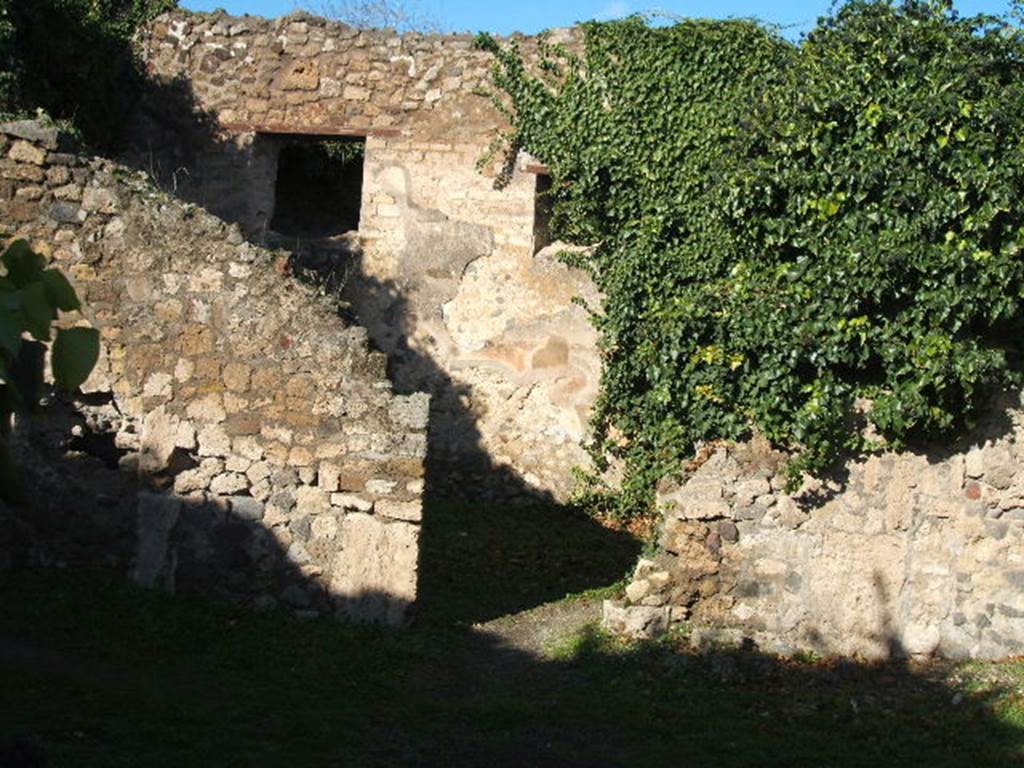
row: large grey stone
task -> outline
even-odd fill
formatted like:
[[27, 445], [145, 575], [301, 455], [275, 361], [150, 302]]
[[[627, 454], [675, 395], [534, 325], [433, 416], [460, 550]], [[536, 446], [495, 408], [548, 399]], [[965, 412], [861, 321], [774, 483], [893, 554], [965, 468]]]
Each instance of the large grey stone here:
[[38, 120], [20, 120], [0, 124], [0, 132], [35, 143], [52, 150], [58, 149], [60, 131], [55, 127]]
[[262, 520], [264, 513], [264, 505], [252, 497], [244, 496], [234, 496], [229, 498], [231, 512], [238, 517], [248, 521], [257, 521]]
[[173, 589], [173, 561], [168, 563], [168, 551], [169, 537], [178, 520], [182, 504], [181, 499], [173, 496], [145, 492], [139, 494], [137, 514], [137, 543], [132, 577], [135, 582], [146, 587], [154, 587], [161, 578], [167, 588]]
[[628, 606], [618, 601], [605, 600], [603, 604], [602, 626], [610, 632], [625, 635], [634, 639], [653, 639], [666, 633], [670, 627], [671, 611], [670, 606]]

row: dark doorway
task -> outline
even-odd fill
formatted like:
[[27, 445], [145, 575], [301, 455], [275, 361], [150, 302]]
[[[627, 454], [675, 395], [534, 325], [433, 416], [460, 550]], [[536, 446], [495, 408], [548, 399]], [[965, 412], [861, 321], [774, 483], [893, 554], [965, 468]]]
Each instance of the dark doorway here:
[[551, 222], [553, 210], [552, 181], [550, 176], [546, 174], [537, 174], [536, 178], [534, 218], [533, 232], [534, 238], [534, 250], [535, 254], [552, 243]]
[[281, 146], [278, 157], [274, 213], [270, 226], [277, 233], [293, 237], [325, 238], [356, 230], [359, 226], [365, 146], [365, 139], [359, 138], [289, 137], [280, 138]]

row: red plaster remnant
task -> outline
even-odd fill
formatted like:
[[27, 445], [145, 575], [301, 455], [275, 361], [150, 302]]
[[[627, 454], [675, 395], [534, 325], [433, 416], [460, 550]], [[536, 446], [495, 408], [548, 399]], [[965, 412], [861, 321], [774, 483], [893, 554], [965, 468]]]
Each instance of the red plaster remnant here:
[[286, 350], [290, 349], [292, 343], [290, 338], [287, 336], [282, 336], [280, 342], [282, 349]]
[[965, 489], [965, 496], [970, 500], [979, 500], [983, 494], [980, 485], [976, 482], [969, 482]]

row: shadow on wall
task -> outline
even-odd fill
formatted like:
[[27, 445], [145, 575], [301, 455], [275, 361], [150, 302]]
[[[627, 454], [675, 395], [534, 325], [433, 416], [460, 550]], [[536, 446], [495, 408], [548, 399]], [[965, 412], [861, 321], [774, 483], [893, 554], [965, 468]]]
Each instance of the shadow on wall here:
[[[355, 305], [372, 312], [372, 322], [366, 322], [372, 341], [389, 353], [389, 370], [399, 395], [428, 390], [432, 395], [427, 454], [419, 584], [419, 615], [474, 623], [619, 580], [633, 566], [639, 544], [627, 534], [608, 530], [528, 484], [510, 467], [496, 465], [483, 447], [469, 388], [455, 381], [426, 353], [409, 343], [414, 320], [410, 303], [397, 283], [377, 279], [363, 270], [356, 240], [351, 235], [303, 240], [252, 226], [262, 215], [264, 224], [272, 215], [279, 140], [257, 137], [251, 147], [219, 133], [216, 117], [199, 109], [187, 79], [166, 82], [153, 82], [141, 100], [132, 134], [147, 138], [148, 146], [135, 146], [127, 158], [132, 164], [148, 171], [164, 189], [235, 224], [257, 244], [289, 250], [292, 274], [332, 294], [358, 290], [360, 295], [348, 305], [339, 301], [339, 312], [351, 321], [363, 324]], [[448, 599], [450, 592], [461, 596], [456, 610]], [[255, 185], [270, 195], [264, 199], [252, 192]]]
[[[878, 615], [876, 621], [877, 629], [869, 629], [871, 618], [866, 615], [864, 619], [863, 638], [878, 647], [879, 651], [875, 658], [884, 662], [901, 663], [912, 657], [901, 640], [900, 633], [891, 611], [891, 592], [886, 584], [884, 574], [878, 570], [873, 570], [871, 580], [877, 600]], [[817, 627], [810, 626], [805, 630], [807, 645], [822, 656], [834, 655], [835, 651]]]
[[273, 213], [276, 164], [280, 145], [248, 137], [238, 137], [221, 130], [216, 114], [202, 108], [197, 101], [192, 84], [185, 76], [170, 79], [149, 77], [141, 88], [127, 131], [127, 140], [117, 159], [149, 174], [156, 184], [182, 201], [198, 205], [226, 221], [239, 224], [247, 232], [264, 232]]
[[[36, 501], [46, 514], [22, 516], [31, 529], [46, 520], [46, 535], [24, 537], [23, 558], [33, 564], [106, 565], [132, 571], [138, 583], [180, 589], [209, 589], [258, 609], [283, 605], [302, 612], [335, 612], [355, 618], [399, 616], [416, 591], [414, 579], [405, 580], [390, 598], [336, 598], [355, 591], [336, 579], [331, 552], [345, 548], [345, 568], [362, 568], [373, 576], [352, 581], [386, 593], [391, 583], [381, 571], [396, 553], [373, 544], [370, 531], [354, 540], [371, 542], [354, 549], [346, 533], [368, 515], [358, 512], [307, 518], [300, 499], [292, 496], [285, 507], [273, 497], [267, 506], [245, 494], [172, 496], [175, 476], [197, 469], [197, 458], [182, 448], [149, 469], [162, 473], [139, 476], [133, 424], [125, 425], [115, 402], [109, 398], [80, 412], [60, 404], [20, 424], [18, 454], [34, 476], [31, 485], [42, 490]], [[636, 550], [628, 536], [608, 532], [591, 521], [554, 507], [550, 498], [531, 493], [511, 471], [491, 466], [468, 408], [446, 409], [447, 421], [428, 430], [425, 542], [419, 577], [420, 612], [426, 621], [476, 622], [617, 580], [631, 564]], [[451, 452], [437, 449], [456, 430], [463, 438], [457, 460], [479, 469], [486, 482], [510, 488], [516, 507], [479, 499], [454, 507], [449, 500], [453, 488]], [[408, 303], [396, 286], [366, 280], [365, 291], [384, 297], [398, 336], [407, 333]], [[429, 358], [409, 351], [410, 359], [429, 381], [454, 390], [454, 386]], [[299, 478], [274, 479], [274, 488], [298, 488]], [[416, 542], [402, 541], [400, 557], [416, 556]], [[447, 608], [452, 593], [463, 598], [457, 610]], [[413, 573], [417, 562], [403, 562], [402, 573]], [[75, 517], [74, 525], [61, 525], [62, 515]], [[242, 235], [215, 229], [217, 237]], [[122, 447], [112, 435], [126, 436]], [[287, 522], [289, 537], [279, 536]]]
[[[374, 569], [373, 532], [345, 531], [367, 516], [352, 512], [341, 519], [322, 515], [303, 516], [294, 506], [286, 519], [293, 542], [282, 544], [262, 505], [249, 497], [178, 496], [169, 492], [175, 474], [190, 468], [187, 455], [170, 461], [165, 472], [153, 475], [139, 475], [136, 454], [118, 448], [113, 439], [119, 416], [113, 399], [91, 396], [86, 416], [70, 403], [57, 400], [42, 412], [18, 423], [15, 448], [30, 488], [40, 489], [30, 510], [0, 511], [0, 566], [101, 567], [130, 572], [137, 584], [174, 591], [211, 593], [256, 611], [287, 608], [303, 615], [333, 614], [357, 622], [371, 618], [399, 625], [409, 614], [409, 598], [387, 593], [388, 575], [381, 573], [381, 590], [355, 594], [336, 571], [325, 581], [317, 547], [332, 547], [345, 532], [347, 568]], [[541, 499], [517, 506], [456, 500], [432, 492], [429, 470], [419, 551], [418, 598], [410, 615], [417, 623], [439, 627], [483, 622], [591, 588], [604, 586], [622, 577], [637, 556], [637, 543], [627, 535], [606, 530], [584, 516]], [[364, 555], [353, 562], [351, 547], [367, 540]], [[377, 583], [362, 573], [358, 583]]]
[[[106, 568], [128, 574], [138, 585], [176, 592], [209, 594], [259, 612], [283, 607], [303, 616], [330, 614], [358, 623], [372, 621], [397, 626], [407, 621], [413, 596], [353, 586], [349, 583], [389, 585], [394, 577], [383, 570], [391, 567], [399, 574], [415, 571], [416, 536], [407, 525], [412, 540], [393, 539], [380, 567], [340, 553], [344, 566], [332, 569], [329, 582], [311, 555], [332, 551], [343, 534], [350, 547], [372, 556], [380, 537], [368, 514], [351, 513], [343, 517], [295, 514], [286, 520], [293, 542], [286, 548], [265, 516], [265, 505], [248, 496], [177, 495], [171, 489], [175, 473], [189, 469], [187, 455], [171, 461], [165, 473], [139, 474], [136, 454], [116, 448], [103, 415], [118, 418], [112, 398], [98, 409], [94, 395], [87, 417], [71, 403], [57, 400], [36, 415], [18, 420], [12, 443], [28, 488], [38, 490], [26, 508], [7, 509], [0, 504], [0, 567], [17, 571], [36, 568]], [[357, 579], [353, 579], [355, 569], [369, 569]]]
[[[605, 528], [578, 510], [527, 484], [512, 468], [495, 464], [483, 447], [468, 388], [452, 379], [429, 355], [408, 344], [412, 311], [397, 284], [377, 279], [360, 270], [356, 254], [349, 283], [361, 292], [360, 302], [375, 309], [376, 317], [386, 319], [387, 345], [393, 348], [392, 368], [400, 366], [405, 375], [395, 383], [400, 395], [426, 390], [432, 393], [425, 474], [424, 511], [419, 570], [419, 616], [431, 621], [482, 622], [589, 589], [606, 586], [624, 577], [634, 564], [640, 548], [639, 542], [627, 533]], [[370, 326], [371, 335], [385, 327], [377, 323]]]
[[[827, 765], [836, 768], [918, 766], [969, 768], [1017, 764], [1024, 737], [1007, 707], [1020, 665], [963, 671], [948, 667], [783, 660], [759, 654], [712, 649], [696, 654], [663, 644], [619, 648], [591, 630], [583, 630], [560, 655], [542, 657], [510, 646], [500, 634], [457, 630], [397, 633], [297, 620], [281, 612], [254, 616], [208, 601], [147, 595], [103, 575], [22, 574], [0, 582], [0, 671], [7, 695], [0, 697], [0, 765], [205, 764], [211, 754], [229, 754], [231, 765], [316, 765], [452, 767], [711, 766], [733, 768]], [[986, 682], [974, 688], [974, 674]]]

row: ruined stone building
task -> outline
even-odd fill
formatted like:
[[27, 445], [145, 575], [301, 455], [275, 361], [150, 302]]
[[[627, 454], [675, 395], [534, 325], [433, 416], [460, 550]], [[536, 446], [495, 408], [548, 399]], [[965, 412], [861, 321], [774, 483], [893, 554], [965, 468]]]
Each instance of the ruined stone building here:
[[[212, 591], [261, 609], [274, 606], [400, 624], [416, 598], [419, 538], [425, 494], [519, 501], [567, 494], [571, 467], [586, 460], [581, 445], [598, 374], [594, 331], [572, 297], [593, 295], [585, 279], [545, 252], [544, 171], [524, 159], [506, 169], [500, 156], [477, 170], [502, 121], [480, 89], [487, 82], [488, 60], [464, 37], [396, 36], [298, 16], [275, 21], [177, 12], [157, 19], [140, 42], [149, 77], [121, 162], [82, 157], [56, 129], [37, 122], [7, 123], [0, 132], [0, 223], [62, 266], [83, 299], [83, 321], [101, 330], [103, 355], [80, 400], [19, 421], [15, 447], [42, 493], [20, 550], [0, 535], [0, 555], [44, 563], [82, 561], [124, 567], [142, 584]], [[315, 272], [313, 288], [295, 278]], [[339, 314], [338, 290], [350, 305]], [[5, 532], [13, 518], [0, 507]]]
[[[474, 48], [471, 36], [398, 36], [386, 31], [364, 31], [302, 15], [276, 20], [176, 13], [157, 20], [143, 46], [151, 78], [165, 86], [149, 95], [134, 133], [137, 165], [151, 170], [183, 196], [238, 226], [247, 239], [300, 251], [319, 250], [320, 266], [338, 267], [356, 318], [391, 360], [390, 372], [400, 392], [428, 391], [433, 395], [430, 462], [439, 468], [437, 481], [459, 489], [470, 481], [476, 495], [542, 493], [562, 497], [571, 489], [571, 468], [588, 460], [581, 447], [599, 375], [595, 334], [574, 296], [595, 298], [585, 276], [567, 269], [547, 250], [545, 170], [525, 157], [506, 170], [504, 156], [487, 157], [504, 122], [488, 97], [490, 60]], [[331, 179], [314, 178], [302, 167], [303, 155], [328, 142], [349, 149], [357, 159]], [[504, 470], [505, 488], [498, 487], [496, 470]], [[356, 251], [355, 259], [345, 259], [346, 246]], [[342, 252], [330, 263], [332, 247]]]
[[[400, 624], [416, 600], [423, 500], [463, 494], [480, 503], [564, 498], [572, 487], [571, 469], [588, 461], [583, 445], [601, 370], [597, 339], [584, 306], [600, 300], [586, 276], [562, 265], [549, 245], [545, 169], [530, 158], [489, 155], [503, 119], [486, 95], [490, 60], [465, 36], [398, 36], [296, 15], [277, 20], [175, 12], [159, 18], [139, 39], [150, 82], [130, 128], [130, 143], [121, 161], [83, 157], [54, 128], [33, 121], [0, 126], [0, 228], [27, 238], [70, 276], [85, 305], [79, 321], [100, 329], [104, 353], [81, 398], [19, 421], [14, 444], [40, 493], [28, 524], [0, 506], [0, 568], [13, 558], [47, 565], [80, 561], [124, 568], [140, 583], [215, 592], [255, 608], [282, 608]], [[980, 429], [960, 443], [848, 463], [843, 482], [810, 483], [798, 494], [786, 493], [779, 455], [762, 445], [718, 446], [659, 489], [662, 523], [657, 551], [641, 561], [623, 600], [606, 605], [607, 626], [644, 637], [693, 623], [695, 637], [751, 641], [768, 650], [987, 657], [1024, 653], [1024, 417], [1018, 399], [1000, 403]], [[521, 39], [528, 56], [537, 41]]]

